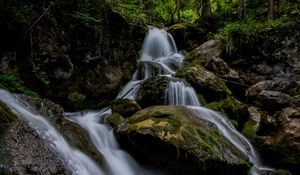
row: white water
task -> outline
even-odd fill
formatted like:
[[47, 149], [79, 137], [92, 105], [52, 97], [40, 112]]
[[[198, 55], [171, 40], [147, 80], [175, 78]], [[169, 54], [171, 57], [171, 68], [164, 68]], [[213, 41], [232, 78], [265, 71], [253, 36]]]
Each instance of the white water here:
[[64, 165], [69, 171], [71, 174], [86, 175], [100, 175], [104, 174], [101, 169], [99, 169], [95, 162], [90, 158], [86, 155], [77, 149], [69, 145], [60, 132], [55, 129], [46, 119], [38, 114], [28, 103], [24, 101], [17, 95], [15, 95], [3, 90], [0, 90], [0, 100], [6, 104], [14, 113], [22, 119], [32, 128], [36, 130], [40, 137], [44, 140], [48, 147], [52, 148], [55, 151], [62, 161]]
[[[139, 80], [139, 83], [148, 78], [160, 75], [172, 77], [175, 73], [176, 69], [180, 67], [183, 61], [183, 56], [177, 53], [177, 49], [172, 36], [164, 31], [157, 29], [151, 29], [145, 39], [143, 46], [143, 52], [140, 60], [140, 64], [143, 64], [140, 72], [138, 71], [134, 74], [133, 78], [121, 92], [118, 96], [118, 98], [135, 98], [137, 93], [131, 93], [130, 89], [135, 92], [138, 92], [138, 86], [132, 82], [134, 80]], [[185, 106], [194, 111], [195, 115], [204, 120], [214, 123], [223, 135], [226, 138], [240, 151], [245, 154], [254, 165], [251, 169], [250, 174], [254, 175], [259, 174], [259, 170], [268, 170], [268, 168], [262, 167], [254, 148], [248, 140], [234, 128], [229, 120], [217, 112], [200, 106], [198, 98], [193, 88], [180, 81], [170, 81], [170, 82], [166, 91], [166, 104], [169, 105]], [[125, 94], [131, 94], [129, 95], [123, 95]]]
[[195, 90], [191, 87], [186, 86], [183, 82], [177, 81], [176, 82], [170, 81], [168, 88], [166, 90], [166, 104], [170, 105], [183, 106], [200, 106]]
[[[4, 101], [6, 99], [15, 99], [11, 97], [6, 97], [2, 99], [6, 104], [11, 103], [12, 108], [21, 116], [29, 116], [28, 121], [33, 123], [33, 127], [36, 127], [43, 138], [50, 143], [55, 144], [49, 144], [64, 160], [66, 165], [73, 174], [102, 174], [102, 173], [114, 175], [128, 175], [151, 174], [149, 172], [140, 167], [136, 161], [124, 151], [120, 150], [112, 131], [103, 121], [105, 121], [105, 117], [111, 113], [110, 110], [102, 110], [97, 112], [93, 111], [87, 111], [79, 113], [68, 113], [68, 119], [77, 123], [87, 131], [92, 142], [95, 147], [104, 157], [106, 164], [102, 166], [102, 170], [99, 169], [92, 160], [79, 151], [69, 146], [66, 141], [62, 138], [60, 133], [53, 128], [46, 120], [26, 110], [29, 106], [14, 105], [15, 102]], [[140, 60], [140, 67], [133, 76], [131, 80], [118, 95], [117, 98], [136, 98], [139, 88], [141, 82], [148, 78], [158, 75], [172, 77], [177, 69], [181, 66], [184, 57], [178, 53], [175, 43], [171, 35], [163, 30], [152, 28], [149, 32], [145, 39]], [[176, 82], [170, 81], [166, 94], [167, 100], [165, 104], [182, 106], [186, 106], [202, 119], [209, 121], [215, 124], [220, 131], [236, 148], [249, 157], [254, 165], [250, 174], [259, 174], [258, 170], [261, 165], [260, 164], [254, 149], [247, 139], [240, 134], [231, 124], [228, 120], [218, 113], [200, 106], [197, 96], [193, 88], [185, 85], [183, 82], [178, 81]]]
[[[151, 174], [139, 166], [137, 162], [127, 153], [119, 148], [118, 144], [113, 134], [113, 130], [103, 123], [105, 119], [105, 117], [111, 114], [111, 109], [104, 109], [100, 111], [85, 111], [84, 113], [80, 112], [76, 113], [68, 113], [66, 114], [70, 120], [77, 123], [88, 132], [90, 139], [95, 147], [103, 157], [105, 159], [106, 163], [104, 168], [107, 169], [106, 174], [117, 175], [130, 175], [147, 174]], [[102, 122], [99, 120], [103, 120]]]

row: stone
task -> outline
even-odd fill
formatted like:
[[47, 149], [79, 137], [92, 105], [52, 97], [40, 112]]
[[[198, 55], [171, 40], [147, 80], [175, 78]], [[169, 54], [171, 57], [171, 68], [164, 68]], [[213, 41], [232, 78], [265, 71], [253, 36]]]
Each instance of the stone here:
[[[270, 166], [289, 170], [291, 173], [296, 174], [300, 171], [299, 167], [300, 161], [300, 107], [286, 107], [279, 112], [272, 116], [267, 117], [270, 118], [261, 122], [262, 131], [258, 131], [259, 137], [254, 140], [256, 146], [264, 159]], [[267, 130], [264, 128], [266, 124], [272, 125], [274, 129]]]
[[126, 118], [126, 117], [130, 117], [132, 115], [136, 112], [140, 110], [141, 110], [141, 108], [137, 103], [135, 100], [127, 99], [115, 99], [117, 100], [113, 100], [110, 105], [111, 107], [112, 113], [118, 113], [122, 115], [122, 116]]
[[173, 174], [231, 174], [233, 170], [239, 174], [247, 174], [250, 165], [249, 160], [230, 143], [218, 130], [214, 124], [205, 121], [198, 118], [189, 110], [185, 107], [167, 106], [154, 106], [142, 110], [121, 122], [115, 129], [116, 136], [121, 146], [126, 149], [139, 159], [147, 160]]
[[136, 100], [138, 104], [140, 104], [142, 108], [145, 108], [151, 106], [157, 105], [161, 105], [165, 104], [165, 91], [167, 88], [170, 81], [169, 77], [157, 76], [156, 77], [152, 77], [142, 82], [139, 89], [138, 95]]
[[212, 58], [219, 58], [225, 46], [223, 42], [221, 40], [213, 39], [215, 40], [210, 40], [204, 43], [195, 49], [187, 56], [186, 61], [191, 62], [196, 60], [199, 61], [203, 61], [207, 62], [208, 61]]
[[188, 64], [177, 70], [176, 75], [176, 77], [183, 78], [193, 86], [197, 92], [204, 95], [205, 99], [209, 102], [215, 101], [219, 101], [220, 99], [225, 98], [232, 93], [227, 87], [225, 81], [219, 78], [213, 73], [207, 70], [201, 66], [197, 64]]

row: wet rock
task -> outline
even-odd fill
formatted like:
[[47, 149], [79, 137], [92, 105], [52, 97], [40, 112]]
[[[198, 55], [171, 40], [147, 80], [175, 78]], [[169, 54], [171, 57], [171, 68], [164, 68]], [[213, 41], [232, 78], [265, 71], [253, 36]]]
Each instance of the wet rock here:
[[234, 97], [232, 96], [231, 96], [223, 100], [216, 102], [212, 102], [208, 104], [205, 105], [205, 107], [218, 111], [225, 114], [231, 121], [238, 130], [242, 130], [243, 127], [245, 122], [248, 120], [249, 114], [248, 105], [240, 101]]
[[177, 70], [176, 74], [176, 78], [177, 77], [183, 78], [193, 86], [197, 92], [201, 94], [205, 94], [205, 99], [209, 102], [213, 101], [217, 101], [223, 98], [223, 99], [227, 97], [227, 96], [231, 94], [231, 91], [227, 88], [226, 84], [223, 80], [219, 78], [213, 73], [207, 70], [201, 66], [197, 64], [189, 64]]
[[21, 98], [27, 102], [30, 106], [30, 108], [32, 108], [37, 111], [40, 115], [44, 117], [54, 125], [63, 135], [68, 141], [71, 145], [73, 145], [95, 159], [96, 161], [101, 162], [103, 161], [101, 155], [95, 149], [93, 145], [89, 140], [87, 134], [84, 129], [82, 129], [79, 125], [68, 120], [64, 118], [64, 111], [61, 106], [58, 105], [46, 99], [36, 98], [31, 97], [22, 95]]
[[165, 90], [166, 90], [169, 83], [170, 79], [167, 77], [156, 76], [148, 79], [141, 83], [139, 91], [138, 94], [136, 101], [137, 99], [138, 104], [140, 104], [142, 108], [143, 108], [156, 105], [161, 105], [165, 104]]
[[260, 123], [263, 116], [264, 114], [257, 108], [252, 106], [247, 109], [249, 113], [249, 117], [245, 123], [243, 127], [242, 134], [248, 138], [254, 140], [257, 135], [258, 130], [259, 132], [260, 127]]
[[111, 107], [112, 113], [118, 113], [122, 115], [122, 116], [126, 118], [126, 117], [130, 117], [132, 115], [136, 112], [140, 110], [141, 110], [141, 108], [137, 103], [135, 100], [127, 99], [117, 99], [113, 101], [112, 101], [110, 105]]
[[12, 124], [6, 132], [4, 137], [6, 150], [9, 151], [9, 159], [11, 159], [11, 163], [8, 168], [15, 174], [69, 174], [64, 167], [59, 157], [52, 152], [43, 142], [38, 136], [37, 132], [29, 127], [21, 120], [18, 120]]
[[140, 159], [149, 161], [160, 167], [165, 169], [173, 174], [231, 174], [235, 172], [239, 174], [247, 174], [249, 167], [248, 159], [243, 156], [229, 141], [222, 136], [214, 124], [202, 120], [196, 117], [191, 111], [184, 107], [166, 106], [156, 106], [141, 110], [119, 124], [115, 130], [118, 139], [121, 146], [129, 151]]

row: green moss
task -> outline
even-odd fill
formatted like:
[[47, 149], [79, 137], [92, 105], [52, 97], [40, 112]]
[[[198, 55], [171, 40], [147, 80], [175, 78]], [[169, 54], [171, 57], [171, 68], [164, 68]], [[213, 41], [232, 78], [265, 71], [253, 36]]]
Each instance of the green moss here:
[[0, 101], [0, 136], [1, 136], [10, 124], [12, 122], [17, 118], [15, 114], [11, 112], [11, 111], [5, 104]]
[[199, 101], [202, 105], [206, 105], [207, 102], [206, 101], [203, 95], [201, 94], [197, 94], [198, 99]]
[[135, 113], [136, 112], [140, 110], [141, 110], [141, 108], [137, 103], [135, 100], [129, 99], [114, 99], [110, 104], [111, 108], [113, 113], [118, 113], [122, 115], [124, 117], [129, 117]]
[[212, 102], [208, 104], [205, 105], [206, 108], [207, 106], [207, 108], [221, 112], [224, 112], [223, 105], [222, 101], [218, 102], [214, 101], [215, 102]]
[[232, 120], [233, 119], [230, 120], [232, 124], [236, 129], [238, 126], [238, 122], [236, 120]]
[[113, 127], [114, 127], [118, 126], [121, 122], [123, 120], [121, 115], [117, 113], [114, 113], [108, 117], [108, 124], [109, 124]]
[[248, 138], [251, 139], [255, 139], [256, 135], [256, 131], [255, 128], [256, 122], [250, 119], [244, 124], [244, 127], [242, 133], [244, 135]]
[[13, 93], [18, 93], [23, 94], [28, 96], [37, 97], [38, 97], [38, 95], [37, 93], [32, 91], [24, 85], [24, 83], [14, 75], [10, 74], [4, 74], [0, 75], [0, 87], [1, 89], [5, 89]]

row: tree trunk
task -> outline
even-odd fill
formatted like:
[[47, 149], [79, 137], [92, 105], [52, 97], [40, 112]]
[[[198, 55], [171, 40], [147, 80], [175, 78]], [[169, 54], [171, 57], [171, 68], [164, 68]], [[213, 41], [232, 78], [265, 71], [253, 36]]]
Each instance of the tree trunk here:
[[176, 4], [177, 14], [177, 21], [179, 24], [180, 20], [180, 0], [176, 0]]
[[238, 18], [241, 20], [245, 20], [246, 18], [246, 13], [245, 0], [239, 0], [238, 14]]
[[268, 19], [273, 19], [274, 17], [274, 4], [273, 0], [268, 0]]
[[205, 0], [201, 1], [203, 2], [202, 8], [201, 15], [202, 16], [206, 17], [210, 15], [211, 11], [210, 3], [209, 0]]

